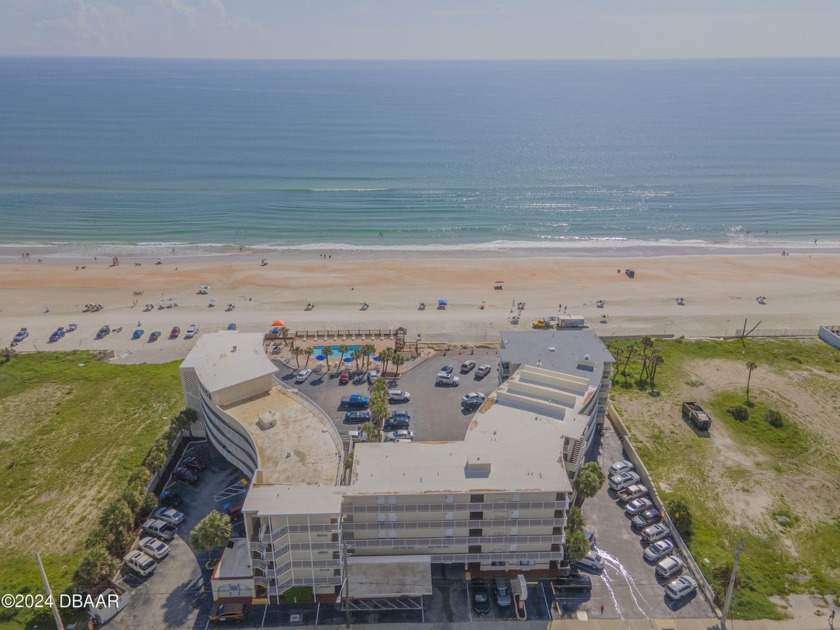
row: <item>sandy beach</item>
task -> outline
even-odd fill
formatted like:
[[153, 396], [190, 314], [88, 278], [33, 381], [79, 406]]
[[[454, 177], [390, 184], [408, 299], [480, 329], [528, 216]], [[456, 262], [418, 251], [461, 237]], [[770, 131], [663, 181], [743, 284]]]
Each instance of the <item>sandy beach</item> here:
[[[761, 322], [758, 329], [812, 329], [840, 321], [840, 253], [777, 254], [586, 258], [562, 257], [479, 257], [369, 258], [320, 257], [269, 259], [263, 267], [259, 258], [246, 255], [200, 258], [110, 266], [110, 260], [64, 263], [23, 259], [0, 265], [0, 340], [6, 346], [20, 327], [28, 327], [31, 336], [18, 346], [19, 350], [113, 349], [125, 361], [165, 361], [184, 357], [193, 341], [166, 339], [172, 326], [198, 325], [203, 333], [222, 329], [234, 322], [243, 331], [266, 331], [273, 319], [283, 319], [290, 330], [406, 327], [409, 339], [444, 342], [497, 342], [502, 330], [530, 328], [531, 321], [558, 313], [559, 304], [567, 314], [586, 317], [586, 324], [603, 335], [672, 334], [692, 337], [731, 334]], [[79, 328], [56, 343], [46, 343], [51, 331], [72, 322]], [[103, 323], [123, 330], [99, 341], [94, 336]], [[526, 303], [519, 325], [509, 322], [518, 302]], [[97, 313], [82, 312], [88, 302], [105, 306]], [[146, 331], [142, 340], [129, 339], [138, 326]], [[161, 340], [148, 344], [149, 333], [161, 330]], [[211, 287], [207, 295], [197, 294], [200, 284]], [[438, 300], [448, 300], [447, 310], [437, 310]], [[622, 272], [628, 267], [636, 270], [633, 280]], [[177, 303], [177, 307], [158, 310], [157, 306]], [[503, 281], [503, 290], [494, 289], [495, 281]], [[156, 307], [148, 313], [143, 310], [147, 303]], [[684, 297], [685, 305], [677, 305], [676, 297]], [[765, 295], [765, 305], [755, 299]]]

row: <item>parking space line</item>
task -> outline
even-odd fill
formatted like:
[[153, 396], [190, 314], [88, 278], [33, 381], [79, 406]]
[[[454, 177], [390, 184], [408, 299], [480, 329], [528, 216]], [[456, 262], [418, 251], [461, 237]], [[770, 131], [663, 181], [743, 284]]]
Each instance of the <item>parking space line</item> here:
[[469, 617], [470, 622], [474, 621], [473, 620], [471, 613], [471, 598], [472, 598], [470, 590], [470, 585], [468, 581], [467, 583], [466, 595], [467, 601], [467, 609]]
[[[540, 583], [540, 590], [542, 593], [544, 601], [546, 608], [546, 612], [549, 617], [551, 617], [551, 609], [547, 599], [547, 597], [544, 586]], [[553, 583], [552, 585], [552, 591], [553, 589]]]
[[263, 617], [261, 621], [260, 627], [264, 629], [265, 620], [269, 606], [270, 605], [266, 605], [264, 608], [264, 612]]

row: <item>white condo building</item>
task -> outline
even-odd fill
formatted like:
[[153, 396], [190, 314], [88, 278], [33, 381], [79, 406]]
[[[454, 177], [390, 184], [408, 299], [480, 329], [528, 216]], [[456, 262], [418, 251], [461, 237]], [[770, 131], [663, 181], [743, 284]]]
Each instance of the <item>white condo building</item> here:
[[220, 453], [252, 480], [243, 508], [247, 537], [230, 542], [212, 576], [214, 598], [274, 602], [292, 586], [307, 586], [320, 596], [337, 596], [347, 587], [355, 598], [417, 596], [431, 593], [431, 564], [455, 563], [479, 570], [552, 571], [563, 559], [566, 517], [573, 498], [572, 481], [604, 415], [613, 360], [595, 334], [585, 329], [551, 332], [505, 333], [502, 340], [500, 371], [502, 383], [473, 416], [463, 440], [409, 443], [360, 443], [353, 445], [352, 467], [345, 473], [343, 445], [334, 424], [318, 407], [274, 382], [276, 369], [263, 352], [262, 335], [226, 332], [202, 336], [180, 368], [186, 403], [201, 414], [210, 440]]

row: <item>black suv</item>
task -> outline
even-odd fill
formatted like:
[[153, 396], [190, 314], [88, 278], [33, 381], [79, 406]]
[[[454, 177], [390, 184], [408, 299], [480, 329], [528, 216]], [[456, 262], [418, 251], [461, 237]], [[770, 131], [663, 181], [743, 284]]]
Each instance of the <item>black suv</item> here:
[[592, 585], [590, 576], [581, 573], [573, 572], [567, 576], [554, 579], [553, 584], [555, 590], [562, 592], [576, 592], [591, 591]]

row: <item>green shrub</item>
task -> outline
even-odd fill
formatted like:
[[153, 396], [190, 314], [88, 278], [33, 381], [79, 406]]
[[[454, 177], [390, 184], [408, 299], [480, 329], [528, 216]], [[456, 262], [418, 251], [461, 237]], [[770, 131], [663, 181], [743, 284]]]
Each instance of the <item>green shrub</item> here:
[[771, 409], [767, 409], [765, 413], [765, 418], [768, 423], [772, 426], [776, 428], [782, 428], [783, 424], [784, 424], [782, 415], [778, 411]]
[[740, 405], [736, 406], [728, 407], [727, 411], [734, 419], [743, 422], [749, 419], [749, 411], [746, 406]]

